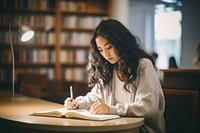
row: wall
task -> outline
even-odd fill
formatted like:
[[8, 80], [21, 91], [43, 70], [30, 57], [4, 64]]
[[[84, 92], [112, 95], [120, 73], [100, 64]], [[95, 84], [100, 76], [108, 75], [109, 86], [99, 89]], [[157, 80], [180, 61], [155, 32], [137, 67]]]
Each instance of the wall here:
[[129, 11], [128, 13], [129, 9], [129, 0], [112, 0], [112, 5], [113, 3], [112, 8], [113, 6], [112, 11], [112, 18], [116, 19], [126, 26], [126, 27], [128, 26], [129, 16]]
[[129, 9], [129, 28], [132, 33], [140, 38], [141, 42], [146, 50], [150, 52], [154, 51], [153, 50], [154, 42], [154, 33], [153, 35], [154, 27], [154, 3], [153, 1], [139, 0], [130, 0]]
[[197, 57], [197, 53], [196, 51], [198, 43], [200, 43], [200, 1], [198, 0], [184, 0], [183, 12], [183, 16], [182, 31], [183, 32], [182, 39], [182, 52], [181, 63], [183, 68], [191, 68], [192, 60], [196, 55]]

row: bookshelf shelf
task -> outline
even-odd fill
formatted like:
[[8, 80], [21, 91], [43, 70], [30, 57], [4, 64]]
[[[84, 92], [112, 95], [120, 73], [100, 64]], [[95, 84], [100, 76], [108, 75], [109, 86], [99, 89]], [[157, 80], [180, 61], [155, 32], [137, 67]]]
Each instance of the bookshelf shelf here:
[[71, 31], [84, 32], [93, 32], [94, 30], [94, 28], [90, 28], [78, 27], [70, 28], [72, 27], [64, 27], [63, 26], [62, 31]]
[[[14, 45], [13, 43], [13, 47], [16, 49], [54, 49], [55, 48], [54, 44], [37, 44], [39, 43], [35, 44], [19, 44], [15, 43]], [[0, 43], [0, 48], [10, 49], [10, 44], [8, 43]]]
[[46, 14], [55, 15], [55, 10], [51, 9], [45, 10], [38, 9], [40, 10], [26, 9], [1, 9], [0, 13], [5, 13], [3, 14], [8, 13], [23, 14], [24, 15], [29, 14], [33, 14], [46, 15]]
[[79, 45], [77, 46], [73, 46], [70, 44], [66, 44], [62, 46], [62, 49], [82, 49], [89, 50], [90, 47], [88, 43], [88, 46], [87, 44], [83, 46]]
[[61, 65], [63, 66], [61, 67], [84, 67], [88, 64], [84, 63], [79, 63], [73, 64], [69, 63], [65, 63]]
[[[21, 68], [34, 68], [32, 67], [36, 68], [35, 67], [39, 68], [44, 67], [52, 67], [53, 68], [54, 67], [54, 63], [16, 63], [15, 66]], [[7, 67], [7, 69], [9, 69], [13, 66], [12, 65], [11, 63], [5, 63], [0, 66], [0, 67], [5, 68], [3, 67]]]
[[89, 10], [85, 11], [62, 11], [63, 15], [95, 15], [102, 16], [100, 15], [104, 16], [108, 15], [108, 11], [102, 10]]

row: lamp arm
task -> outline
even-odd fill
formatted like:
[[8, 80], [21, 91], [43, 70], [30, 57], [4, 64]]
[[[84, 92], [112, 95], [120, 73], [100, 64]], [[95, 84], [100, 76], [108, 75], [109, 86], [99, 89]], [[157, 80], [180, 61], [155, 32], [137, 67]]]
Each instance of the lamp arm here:
[[12, 41], [12, 24], [10, 24], [9, 27], [9, 33], [10, 45], [11, 49], [12, 63], [12, 91], [13, 97], [15, 94], [15, 82], [14, 84], [15, 80], [15, 62], [14, 51]]
[[[19, 23], [15, 20], [13, 20], [11, 24], [10, 22], [9, 29], [9, 34], [10, 46], [11, 50], [12, 62], [12, 93], [14, 98], [15, 92], [15, 62], [14, 51], [13, 47], [12, 34], [12, 24], [15, 24], [13, 23], [17, 24], [18, 33], [19, 32], [20, 32], [22, 28]], [[34, 33], [32, 30], [30, 35], [30, 32], [29, 35], [30, 37], [29, 38], [25, 38], [24, 42], [25, 41], [26, 41], [30, 39], [34, 34]], [[23, 29], [25, 29], [24, 27]], [[26, 29], [27, 31], [27, 28]]]

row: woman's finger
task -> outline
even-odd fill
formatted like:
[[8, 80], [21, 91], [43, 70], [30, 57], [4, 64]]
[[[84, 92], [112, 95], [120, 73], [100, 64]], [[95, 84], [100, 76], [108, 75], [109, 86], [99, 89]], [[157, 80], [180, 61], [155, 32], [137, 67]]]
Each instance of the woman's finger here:
[[98, 114], [101, 110], [100, 109], [101, 103], [99, 102], [95, 102], [91, 107], [91, 108], [90, 112], [94, 114]]

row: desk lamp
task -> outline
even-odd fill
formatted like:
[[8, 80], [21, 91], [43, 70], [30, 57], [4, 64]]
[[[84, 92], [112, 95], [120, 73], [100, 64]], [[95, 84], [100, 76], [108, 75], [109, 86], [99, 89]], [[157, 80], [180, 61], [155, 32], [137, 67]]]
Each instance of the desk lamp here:
[[30, 28], [24, 25], [20, 25], [16, 20], [12, 21], [12, 23], [10, 23], [9, 28], [9, 36], [11, 49], [12, 63], [12, 94], [14, 98], [15, 92], [15, 84], [14, 86], [15, 82], [14, 84], [15, 80], [15, 62], [14, 51], [12, 41], [12, 25], [15, 24], [17, 25], [17, 31], [21, 41], [24, 42], [28, 41], [29, 40], [33, 37], [34, 33]]

